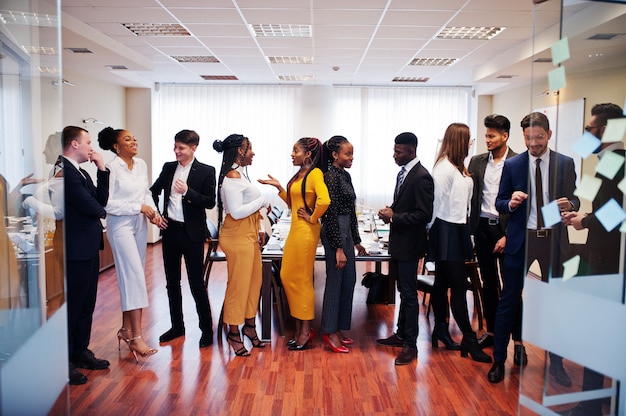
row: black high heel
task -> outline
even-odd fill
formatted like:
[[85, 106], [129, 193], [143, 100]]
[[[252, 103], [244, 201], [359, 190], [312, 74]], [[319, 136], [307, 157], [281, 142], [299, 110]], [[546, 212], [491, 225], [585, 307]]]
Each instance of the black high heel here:
[[447, 350], [461, 350], [461, 345], [453, 340], [449, 333], [448, 326], [447, 322], [440, 322], [435, 324], [435, 328], [433, 330], [431, 338], [432, 346], [434, 348], [438, 348], [438, 341], [441, 341], [445, 346]]
[[[228, 333], [227, 340], [229, 344], [233, 349], [236, 356], [248, 356], [250, 355], [249, 351], [245, 348], [239, 332], [235, 333], [229, 331]], [[242, 346], [236, 350], [234, 344]]]
[[309, 333], [309, 335], [306, 342], [305, 343], [301, 345], [297, 344], [297, 342], [290, 346], [289, 346], [288, 350], [293, 351], [299, 351], [308, 349], [313, 347], [313, 341], [315, 334], [314, 330], [312, 328]]
[[472, 333], [464, 333], [462, 341], [460, 345], [461, 353], [461, 357], [467, 357], [469, 353], [474, 361], [486, 363], [491, 363], [492, 361], [491, 357], [484, 353], [478, 343], [475, 333], [471, 332]]
[[[257, 335], [255, 326], [244, 323], [242, 331], [243, 335], [249, 339], [252, 343], [253, 347], [258, 348], [263, 348], [265, 347], [265, 343], [259, 340], [258, 335]], [[250, 328], [255, 331], [253, 337], [249, 336], [246, 332], [246, 328]]]

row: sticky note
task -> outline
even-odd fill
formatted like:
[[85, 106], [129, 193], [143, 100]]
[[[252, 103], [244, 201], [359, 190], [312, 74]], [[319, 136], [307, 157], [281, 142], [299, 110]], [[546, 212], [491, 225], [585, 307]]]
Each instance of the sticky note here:
[[619, 231], [622, 233], [626, 233], [626, 222], [623, 222], [621, 226]]
[[541, 208], [545, 226], [550, 227], [560, 222], [561, 222], [561, 217], [557, 202], [556, 200], [545, 205]]
[[620, 119], [609, 119], [605, 130], [603, 134], [602, 141], [604, 143], [618, 142], [622, 141], [623, 137], [626, 132], [626, 118], [622, 118]]
[[564, 282], [577, 275], [578, 273], [580, 262], [580, 255], [576, 255], [563, 263], [564, 270], [563, 273], [563, 282]]
[[574, 195], [589, 201], [593, 201], [597, 194], [602, 183], [602, 179], [586, 174], [584, 174], [577, 189], [574, 191]]
[[626, 214], [623, 210], [621, 205], [617, 203], [614, 199], [611, 199], [599, 209], [596, 211], [595, 215], [596, 217], [607, 231], [608, 232], [612, 231], [616, 227], [626, 218]]
[[617, 154], [613, 152], [608, 152], [602, 157], [600, 161], [597, 165], [595, 170], [602, 175], [611, 180], [613, 179], [615, 175], [624, 164], [624, 157]]
[[552, 91], [556, 91], [561, 89], [565, 87], [566, 83], [565, 68], [562, 66], [548, 72], [548, 76], [549, 84], [549, 89]]
[[578, 154], [584, 159], [594, 152], [601, 144], [600, 140], [592, 134], [586, 131], [577, 142], [572, 146], [572, 150]]
[[626, 178], [624, 178], [617, 185], [619, 190], [624, 194], [626, 194]]
[[553, 65], [557, 65], [561, 63], [570, 58], [570, 54], [568, 42], [568, 38], [565, 37], [560, 40], [554, 43], [551, 48], [552, 60]]

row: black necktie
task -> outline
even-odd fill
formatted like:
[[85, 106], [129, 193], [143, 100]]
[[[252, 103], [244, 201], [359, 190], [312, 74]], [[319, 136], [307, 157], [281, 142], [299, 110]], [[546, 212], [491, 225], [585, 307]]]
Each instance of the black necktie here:
[[537, 229], [542, 229], [544, 226], [543, 216], [542, 215], [541, 208], [543, 205], [543, 191], [542, 176], [540, 167], [541, 159], [536, 159], [535, 184], [536, 201], [537, 217]]
[[397, 176], [397, 180], [394, 195], [394, 200], [395, 200], [399, 191], [400, 187], [402, 184], [406, 171], [405, 167], [403, 166]]

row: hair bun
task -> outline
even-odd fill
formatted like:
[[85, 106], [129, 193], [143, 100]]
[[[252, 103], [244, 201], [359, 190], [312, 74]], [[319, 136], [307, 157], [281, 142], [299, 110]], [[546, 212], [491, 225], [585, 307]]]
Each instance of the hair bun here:
[[218, 153], [222, 153], [224, 149], [223, 148], [223, 142], [220, 140], [215, 140], [213, 143], [213, 147]]

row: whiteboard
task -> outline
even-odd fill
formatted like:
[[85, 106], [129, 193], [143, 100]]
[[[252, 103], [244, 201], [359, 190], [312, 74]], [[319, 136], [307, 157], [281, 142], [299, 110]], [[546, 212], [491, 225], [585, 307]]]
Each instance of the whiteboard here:
[[552, 132], [552, 136], [549, 142], [549, 148], [562, 154], [569, 156], [574, 160], [577, 180], [576, 180], [577, 186], [581, 177], [582, 161], [580, 155], [573, 151], [572, 147], [580, 138], [584, 132], [584, 121], [585, 99], [582, 99], [560, 103], [556, 105], [552, 106], [534, 109], [534, 111], [544, 113], [548, 118]]

